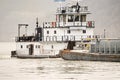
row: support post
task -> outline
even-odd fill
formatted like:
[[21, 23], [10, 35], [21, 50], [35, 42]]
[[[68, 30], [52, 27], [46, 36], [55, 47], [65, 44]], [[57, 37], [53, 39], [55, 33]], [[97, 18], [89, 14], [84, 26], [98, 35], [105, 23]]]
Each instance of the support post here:
[[117, 41], [115, 44], [115, 54], [117, 54]]
[[106, 38], [106, 29], [104, 29], [104, 38]]
[[104, 55], [106, 52], [106, 44], [104, 42]]

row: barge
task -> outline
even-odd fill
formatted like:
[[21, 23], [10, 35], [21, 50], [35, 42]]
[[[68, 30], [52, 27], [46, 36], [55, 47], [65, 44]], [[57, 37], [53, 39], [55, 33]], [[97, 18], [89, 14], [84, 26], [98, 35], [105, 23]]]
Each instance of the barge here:
[[[120, 39], [100, 39], [100, 40], [95, 43], [96, 44], [91, 44], [89, 49], [85, 50], [87, 49], [82, 49], [84, 50], [81, 49], [77, 50], [73, 48], [61, 51], [61, 57], [66, 60], [78, 60], [93, 61], [105, 61], [116, 62], [120, 62]], [[73, 47], [75, 46], [70, 46]]]

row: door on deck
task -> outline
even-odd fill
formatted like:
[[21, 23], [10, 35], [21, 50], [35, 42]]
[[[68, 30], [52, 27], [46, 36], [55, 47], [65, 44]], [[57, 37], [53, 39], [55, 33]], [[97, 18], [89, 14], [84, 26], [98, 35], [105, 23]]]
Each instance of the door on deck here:
[[35, 45], [31, 44], [29, 46], [29, 55], [33, 55], [34, 50], [34, 46]]

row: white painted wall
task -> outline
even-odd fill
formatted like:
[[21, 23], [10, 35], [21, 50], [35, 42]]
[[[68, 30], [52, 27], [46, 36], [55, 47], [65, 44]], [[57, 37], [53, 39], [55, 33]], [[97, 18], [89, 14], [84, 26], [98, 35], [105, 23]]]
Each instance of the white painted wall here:
[[[20, 54], [24, 55], [22, 54], [27, 55], [29, 55], [29, 48], [25, 47], [28, 45], [33, 44], [34, 46], [34, 50], [33, 55], [55, 55], [59, 53], [59, 51], [67, 48], [67, 43], [63, 43], [51, 42], [18, 42], [16, 45], [16, 50], [18, 55], [22, 55]], [[36, 44], [37, 46], [40, 45], [40, 48], [37, 47], [36, 49]], [[24, 48], [21, 48], [21, 44], [23, 47]]]
[[[57, 40], [62, 41], [62, 36], [67, 36], [72, 37], [70, 36], [75, 36], [76, 40], [80, 40], [81, 36], [83, 37], [81, 38], [88, 38], [86, 37], [90, 35], [92, 36], [95, 34], [93, 32], [94, 28], [90, 28], [82, 27], [81, 28], [77, 27], [72, 27], [70, 28], [44, 28], [44, 41], [48, 41], [52, 41], [53, 39], [53, 37], [57, 36], [55, 37], [57, 37]], [[83, 33], [83, 30], [86, 30], [86, 33]], [[70, 34], [69, 35], [68, 30], [70, 30]], [[49, 34], [47, 34], [47, 31], [49, 31]], [[56, 34], [54, 34], [54, 31], [56, 31]], [[48, 36], [47, 40], [46, 39], [47, 35]], [[56, 39], [54, 37], [54, 40]], [[76, 30], [76, 28], [77, 28], [77, 29]]]
[[[29, 48], [27, 48], [28, 45], [33, 44], [34, 44], [34, 55], [38, 55], [42, 52], [40, 52], [40, 48], [36, 48], [36, 44], [37, 46], [40, 45], [40, 46], [42, 45], [38, 42], [17, 42], [16, 44], [16, 48], [17, 54], [24, 54], [28, 55], [29, 53]], [[21, 44], [23, 47], [24, 48], [21, 48]]]

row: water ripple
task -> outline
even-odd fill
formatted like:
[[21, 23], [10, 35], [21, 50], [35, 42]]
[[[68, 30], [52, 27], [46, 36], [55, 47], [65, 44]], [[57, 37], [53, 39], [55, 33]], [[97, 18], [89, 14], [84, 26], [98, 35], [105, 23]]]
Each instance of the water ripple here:
[[119, 80], [120, 78], [120, 63], [104, 62], [85, 61], [66, 61], [59, 58], [60, 59], [19, 59], [13, 58], [11, 59], [4, 59], [0, 60], [0, 80], [17, 80], [15, 79], [22, 80], [49, 80], [47, 79], [52, 80], [98, 80], [99, 77], [99, 80]]

